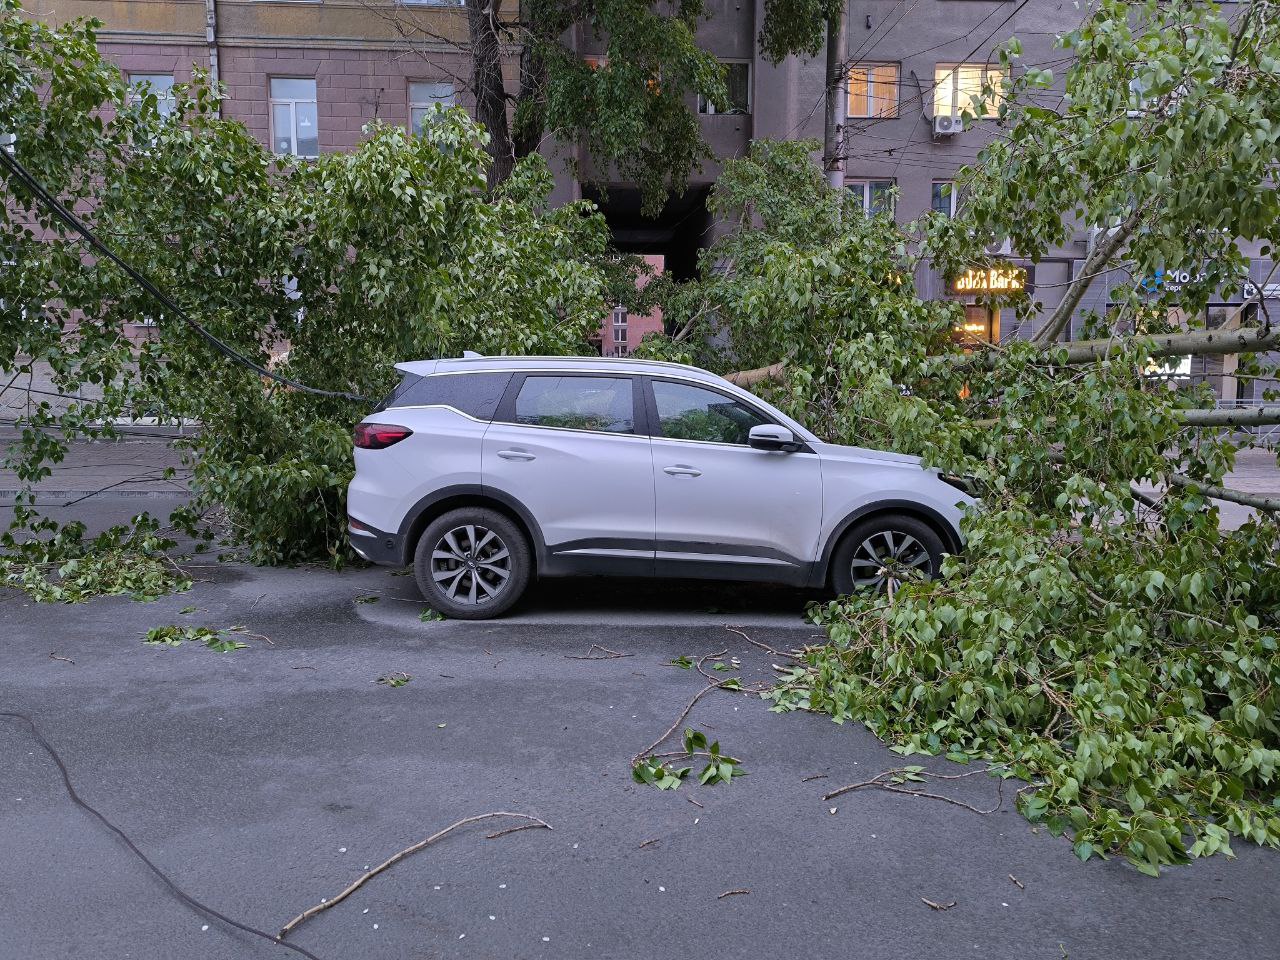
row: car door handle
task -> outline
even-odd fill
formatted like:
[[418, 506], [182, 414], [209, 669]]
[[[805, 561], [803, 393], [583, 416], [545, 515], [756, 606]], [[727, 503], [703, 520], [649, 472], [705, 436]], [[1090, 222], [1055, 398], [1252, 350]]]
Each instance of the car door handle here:
[[681, 476], [696, 477], [701, 476], [701, 471], [689, 465], [678, 464], [665, 467], [663, 472], [672, 476]]
[[506, 449], [497, 451], [497, 456], [506, 460], [521, 461], [531, 461], [536, 459], [535, 455], [527, 451], [519, 449]]

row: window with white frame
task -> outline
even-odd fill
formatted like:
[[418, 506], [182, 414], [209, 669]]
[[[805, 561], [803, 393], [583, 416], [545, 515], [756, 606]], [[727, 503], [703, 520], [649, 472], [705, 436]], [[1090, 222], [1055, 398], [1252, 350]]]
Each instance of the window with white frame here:
[[319, 157], [316, 79], [272, 77], [269, 82], [270, 97], [272, 149], [276, 154], [303, 157]]
[[421, 134], [425, 123], [439, 110], [453, 106], [455, 102], [455, 89], [453, 83], [416, 81], [410, 81], [409, 86], [409, 105], [410, 131], [415, 134]]
[[849, 72], [848, 116], [854, 118], [892, 118], [898, 115], [898, 98], [900, 69], [898, 64], [873, 64], [853, 66]]
[[958, 116], [963, 112], [976, 113], [979, 104], [984, 105], [989, 115], [994, 113], [1001, 99], [1002, 70], [983, 63], [966, 63], [962, 64], [938, 64], [935, 69], [934, 108], [935, 116]]
[[613, 340], [615, 351], [625, 351], [628, 341], [627, 335], [629, 314], [627, 308], [622, 306], [617, 306], [613, 311], [612, 318]]
[[875, 215], [885, 213], [892, 214], [894, 209], [894, 195], [895, 181], [891, 179], [855, 179], [846, 181], [846, 187], [855, 197], [860, 198], [863, 211], [869, 215]]
[[931, 208], [933, 212], [940, 213], [949, 218], [955, 218], [957, 207], [957, 199], [954, 181], [948, 180], [933, 180], [931, 190]]
[[698, 112], [702, 114], [723, 114], [746, 115], [751, 113], [751, 104], [750, 63], [744, 62], [721, 61], [721, 66], [725, 67], [725, 78], [727, 109], [720, 110], [706, 97], [699, 95], [697, 104]]
[[157, 111], [161, 117], [169, 118], [175, 110], [174, 77], [170, 74], [130, 73], [128, 79], [130, 89], [129, 100], [130, 104], [138, 104], [149, 95], [155, 97], [157, 102]]

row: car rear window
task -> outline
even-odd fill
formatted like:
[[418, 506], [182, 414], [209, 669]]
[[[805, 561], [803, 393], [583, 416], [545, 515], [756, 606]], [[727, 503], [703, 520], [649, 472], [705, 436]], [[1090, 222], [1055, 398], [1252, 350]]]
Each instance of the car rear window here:
[[491, 420], [512, 376], [511, 372], [477, 372], [460, 374], [440, 374], [423, 377], [407, 376], [386, 403], [387, 407], [428, 406], [439, 405], [448, 406], [477, 419]]

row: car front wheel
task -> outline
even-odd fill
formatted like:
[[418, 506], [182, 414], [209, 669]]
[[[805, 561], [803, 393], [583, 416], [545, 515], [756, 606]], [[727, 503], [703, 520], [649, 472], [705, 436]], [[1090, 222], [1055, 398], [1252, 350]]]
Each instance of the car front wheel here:
[[529, 580], [532, 564], [529, 544], [522, 531], [508, 517], [491, 509], [476, 507], [449, 511], [430, 523], [419, 540], [415, 551], [414, 570], [419, 587], [429, 605], [447, 618], [476, 620], [496, 617], [507, 611], [522, 595]]
[[933, 579], [940, 571], [945, 547], [939, 535], [925, 523], [913, 517], [902, 515], [884, 515], [859, 522], [844, 535], [832, 559], [832, 585], [838, 595], [847, 595], [857, 591], [872, 591], [880, 593], [898, 589], [907, 579]]

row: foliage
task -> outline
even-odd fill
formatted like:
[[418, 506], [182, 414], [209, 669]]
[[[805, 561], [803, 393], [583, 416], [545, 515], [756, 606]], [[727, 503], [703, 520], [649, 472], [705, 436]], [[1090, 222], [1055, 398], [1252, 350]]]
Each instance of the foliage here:
[[144, 636], [143, 642], [151, 645], [176, 647], [185, 642], [193, 642], [200, 643], [215, 652], [224, 653], [248, 648], [248, 644], [234, 638], [233, 633], [242, 632], [244, 628], [217, 629], [203, 626], [188, 627], [172, 625], [150, 628]]
[[[396, 360], [462, 353], [580, 353], [603, 315], [606, 294], [631, 267], [609, 252], [604, 221], [583, 203], [548, 208], [551, 178], [540, 157], [526, 159], [496, 193], [485, 194], [485, 135], [459, 110], [444, 112], [420, 137], [377, 123], [356, 151], [307, 160], [271, 156], [241, 125], [218, 117], [215, 94], [201, 80], [175, 89], [175, 116], [163, 118], [153, 95], [132, 104], [120, 73], [98, 55], [92, 22], [53, 29], [24, 17], [14, 0], [0, 0], [0, 129], [17, 131], [16, 157], [210, 331], [253, 360], [308, 384], [377, 399], [392, 387]], [[17, 183], [9, 182], [8, 202], [0, 208], [0, 246], [17, 267], [0, 272], [0, 367], [18, 382], [49, 370], [59, 391], [99, 396], [61, 408], [34, 402], [6, 459], [27, 485], [42, 479], [72, 439], [115, 435], [116, 424], [142, 412], [197, 421], [203, 426], [185, 446], [195, 497], [186, 525], [211, 509], [224, 510], [228, 537], [256, 562], [346, 559], [344, 492], [351, 475], [349, 428], [374, 405], [284, 389], [221, 357], [177, 317], [167, 317], [122, 271], [84, 257], [82, 244]], [[18, 500], [17, 523], [36, 524], [29, 490]], [[157, 322], [144, 339], [130, 335], [146, 318]]]
[[596, 0], [578, 5], [581, 34], [604, 44], [603, 56], [592, 63], [562, 43], [563, 28], [553, 33], [544, 25], [568, 14], [550, 12], [545, 20], [538, 9], [549, 4], [531, 4], [530, 36], [546, 68], [545, 83], [517, 106], [517, 123], [541, 127], [565, 144], [582, 144], [590, 158], [590, 168], [576, 171], [589, 181], [633, 181], [639, 188], [646, 213], [657, 214], [669, 196], [683, 194], [690, 174], [711, 156], [689, 102], [699, 95], [725, 108], [724, 69], [712, 54], [697, 46], [696, 27], [705, 14], [703, 0], [679, 0], [668, 13], [643, 0]]
[[[909, 584], [892, 598], [857, 595], [814, 610], [829, 637], [771, 693], [779, 709], [809, 708], [860, 721], [904, 752], [944, 753], [1005, 764], [1033, 785], [1019, 800], [1026, 816], [1072, 834], [1079, 856], [1122, 854], [1144, 871], [1229, 849], [1232, 836], [1272, 846], [1280, 843], [1280, 799], [1274, 772], [1280, 755], [1277, 640], [1280, 636], [1280, 530], [1273, 516], [1261, 516], [1237, 531], [1222, 531], [1213, 503], [1168, 481], [1175, 474], [1217, 485], [1234, 461], [1232, 437], [1185, 428], [1178, 414], [1211, 400], [1204, 388], [1174, 390], [1152, 377], [1142, 341], [1120, 341], [1108, 362], [1066, 366], [1064, 352], [1019, 341], [980, 352], [957, 339], [958, 307], [919, 299], [911, 280], [929, 256], [935, 265], [987, 262], [982, 221], [929, 216], [905, 227], [864, 213], [841, 192], [829, 190], [809, 157], [813, 144], [755, 144], [749, 156], [729, 163], [712, 199], [715, 212], [739, 226], [706, 253], [702, 279], [685, 287], [667, 304], [675, 335], [644, 342], [652, 356], [684, 356], [720, 372], [784, 363], [782, 378], [756, 386], [827, 440], [905, 452], [973, 483], [983, 501], [965, 520], [966, 552], [947, 562], [940, 582]], [[1014, 170], [1005, 189], [1037, 191], [1044, 223], [1070, 215], [1073, 200]], [[1195, 207], [1173, 207], [1180, 220], [1161, 229], [1193, 233]], [[1194, 306], [1199, 293], [1164, 290], [1161, 304]], [[1155, 497], [1134, 495], [1134, 481], [1153, 484]]]
[[126, 594], [137, 600], [153, 600], [167, 593], [189, 589], [192, 581], [167, 557], [175, 542], [160, 533], [156, 520], [141, 514], [134, 518], [131, 526], [115, 526], [94, 537], [86, 537], [84, 524], [73, 522], [59, 527], [46, 523], [39, 530], [52, 534], [44, 538], [36, 537], [19, 542], [9, 530], [0, 535], [0, 583], [19, 589], [38, 602], [79, 602], [96, 596]]
[[762, 54], [771, 62], [778, 63], [790, 55], [802, 54], [812, 57], [821, 52], [826, 40], [826, 24], [829, 19], [838, 15], [844, 0], [765, 0], [763, 24], [758, 40]]
[[419, 614], [419, 620], [422, 622], [438, 622], [446, 619], [445, 615], [433, 608], [428, 607]]
[[[378, 684], [396, 688], [406, 685], [412, 681], [413, 677], [407, 673], [401, 672], [393, 672], [378, 677], [374, 682]], [[438, 724], [439, 727], [444, 727], [446, 724]]]
[[633, 782], [655, 786], [661, 790], [677, 790], [681, 783], [692, 771], [692, 767], [680, 767], [667, 757], [685, 758], [704, 757], [708, 759], [698, 776], [699, 785], [731, 784], [733, 777], [745, 776], [746, 772], [740, 768], [740, 761], [732, 757], [722, 754], [718, 740], [709, 743], [704, 733], [685, 727], [682, 740], [683, 752], [678, 754], [652, 754], [637, 758], [632, 767]]

